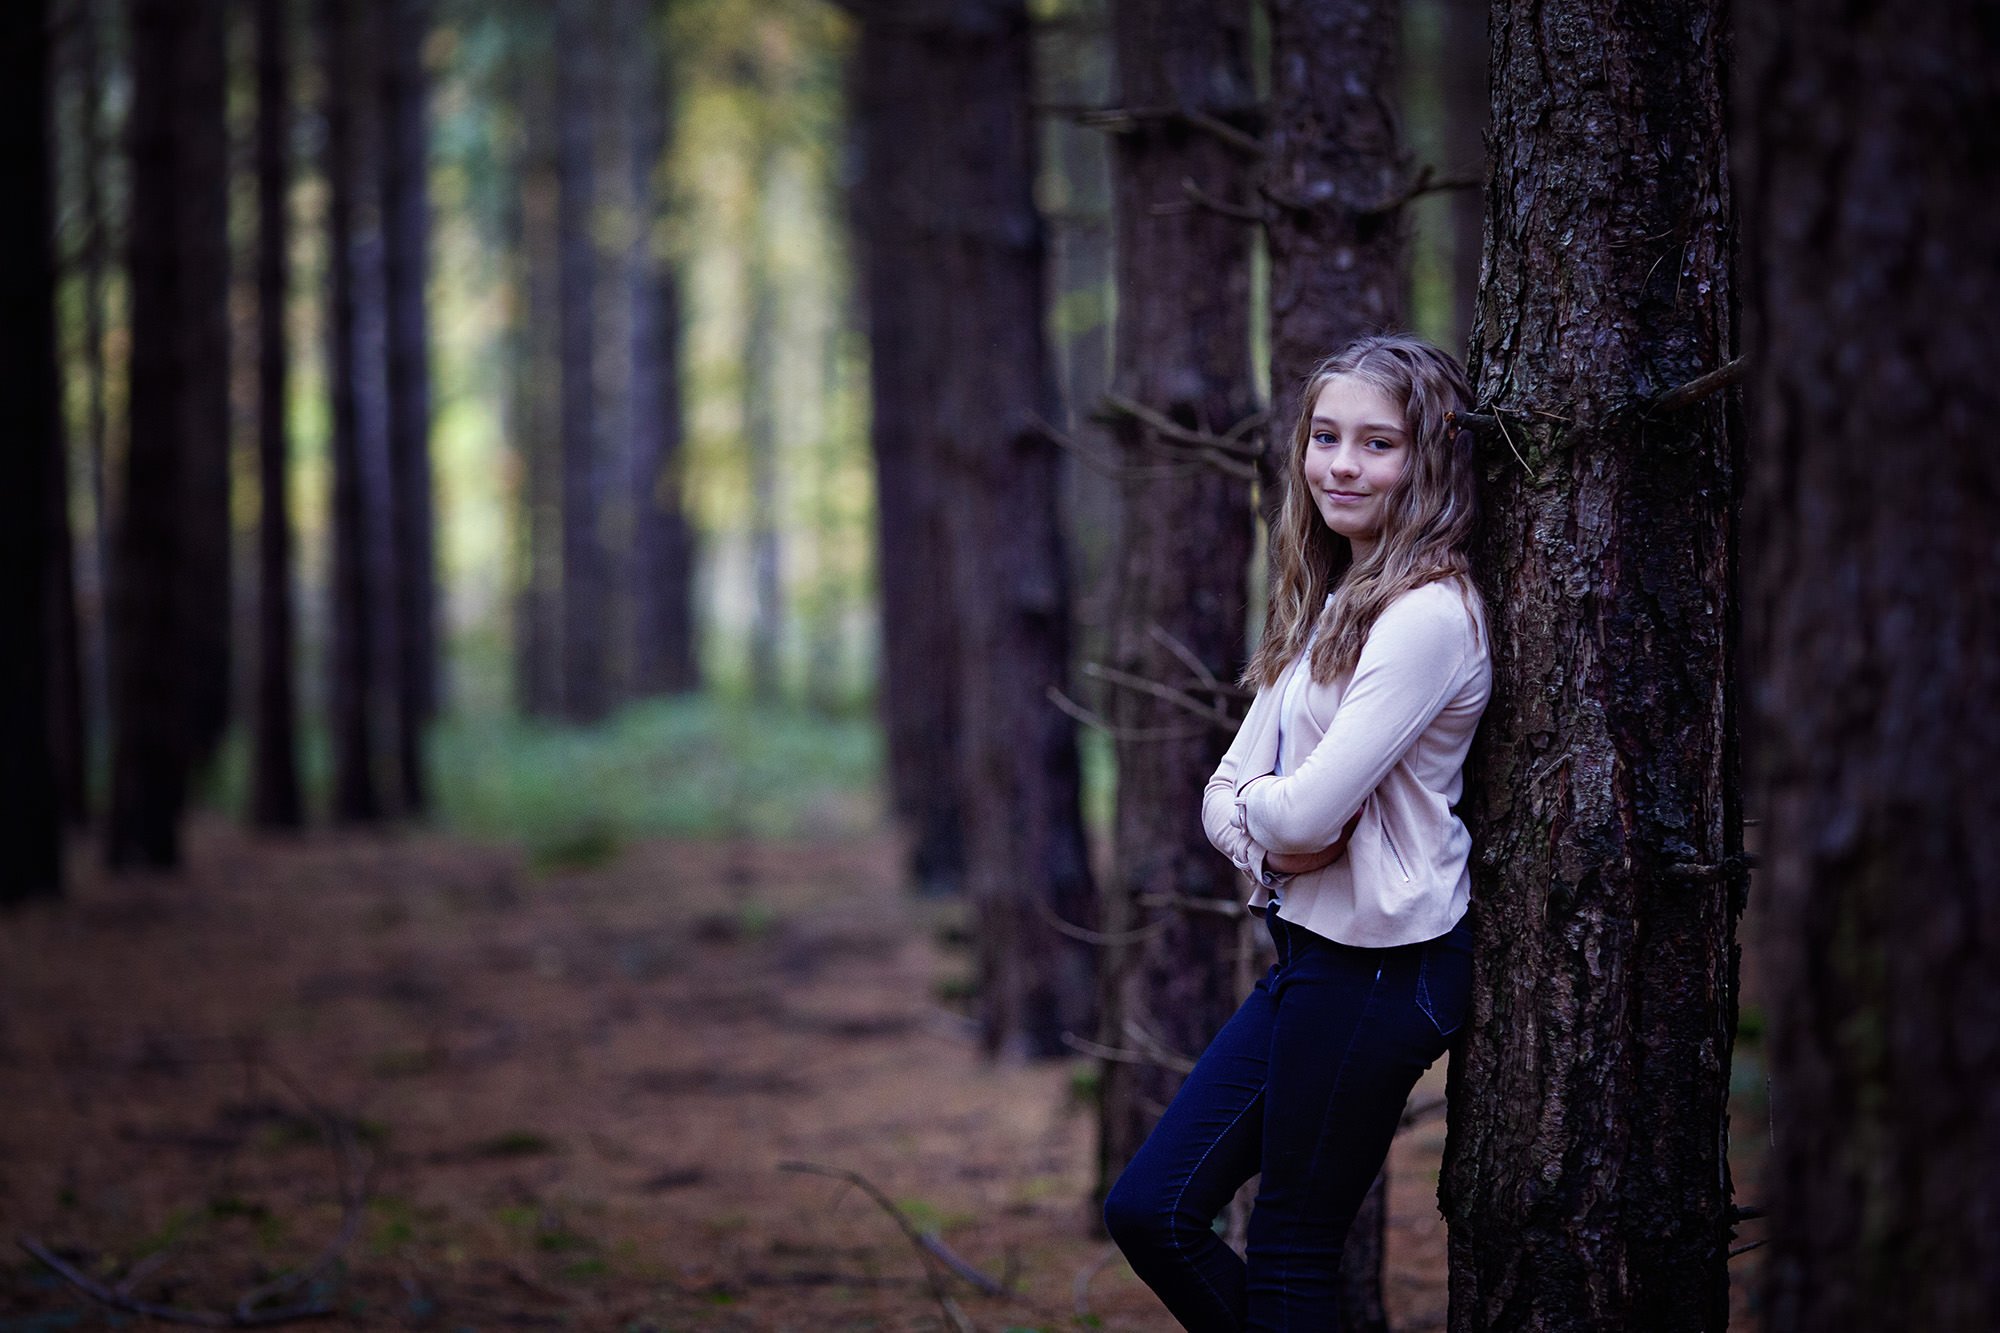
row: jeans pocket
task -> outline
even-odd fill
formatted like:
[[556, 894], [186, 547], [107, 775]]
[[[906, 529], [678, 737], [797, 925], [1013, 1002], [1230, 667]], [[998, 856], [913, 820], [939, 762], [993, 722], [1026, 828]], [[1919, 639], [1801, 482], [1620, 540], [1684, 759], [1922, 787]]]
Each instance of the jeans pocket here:
[[1451, 1038], [1464, 1022], [1470, 1003], [1470, 955], [1461, 949], [1450, 948], [1444, 941], [1431, 941], [1422, 946], [1416, 989], [1417, 1004], [1442, 1037]]

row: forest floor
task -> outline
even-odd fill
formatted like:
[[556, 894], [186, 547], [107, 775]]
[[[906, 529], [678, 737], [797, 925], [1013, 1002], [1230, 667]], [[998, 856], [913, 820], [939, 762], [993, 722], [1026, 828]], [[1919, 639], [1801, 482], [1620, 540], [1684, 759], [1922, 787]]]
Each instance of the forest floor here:
[[[0, 1333], [152, 1325], [96, 1306], [13, 1243], [31, 1235], [90, 1278], [148, 1301], [219, 1311], [277, 1273], [304, 1268], [348, 1226], [353, 1238], [308, 1286], [274, 1301], [325, 1300], [335, 1326], [453, 1330], [516, 1327], [623, 1330], [930, 1330], [950, 1327], [915, 1246], [860, 1187], [783, 1168], [793, 1162], [858, 1173], [965, 1261], [1009, 1283], [1009, 1295], [983, 1296], [957, 1277], [942, 1283], [964, 1320], [977, 1329], [1170, 1329], [1172, 1322], [1091, 1227], [1091, 1066], [993, 1064], [982, 1059], [960, 1007], [970, 973], [960, 904], [906, 897], [889, 841], [641, 841], [593, 869], [539, 871], [511, 847], [428, 833], [257, 839], [208, 816], [194, 823], [186, 874], [116, 881], [79, 866], [71, 895], [0, 923]], [[1401, 1136], [1393, 1153], [1386, 1295], [1396, 1330], [1443, 1327], [1445, 1234], [1434, 1200], [1444, 1121], [1432, 1115]], [[1737, 1163], [1739, 1197], [1756, 1198], [1753, 1161]], [[343, 1208], [342, 1164], [366, 1196]], [[1442, 1092], [1441, 1064], [1415, 1097]]]

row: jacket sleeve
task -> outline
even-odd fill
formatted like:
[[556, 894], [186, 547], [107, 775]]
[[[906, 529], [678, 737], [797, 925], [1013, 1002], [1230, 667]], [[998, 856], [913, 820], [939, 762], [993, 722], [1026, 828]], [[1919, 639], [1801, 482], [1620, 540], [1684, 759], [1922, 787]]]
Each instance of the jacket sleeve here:
[[[1352, 679], [1323, 738], [1295, 772], [1284, 777], [1262, 776], [1243, 784], [1236, 796], [1246, 837], [1263, 848], [1286, 853], [1311, 853], [1331, 844], [1377, 786], [1452, 698], [1474, 641], [1472, 621], [1448, 585], [1431, 584], [1405, 595], [1386, 608], [1369, 633]], [[1445, 589], [1446, 596], [1428, 595], [1433, 588]]]
[[1267, 688], [1258, 691], [1238, 732], [1204, 789], [1202, 803], [1203, 826], [1210, 843], [1240, 870], [1259, 882], [1270, 883], [1263, 870], [1264, 848], [1255, 841], [1244, 826], [1242, 811], [1237, 801], [1237, 790], [1253, 737], [1259, 733], [1269, 711], [1278, 706], [1278, 691]]

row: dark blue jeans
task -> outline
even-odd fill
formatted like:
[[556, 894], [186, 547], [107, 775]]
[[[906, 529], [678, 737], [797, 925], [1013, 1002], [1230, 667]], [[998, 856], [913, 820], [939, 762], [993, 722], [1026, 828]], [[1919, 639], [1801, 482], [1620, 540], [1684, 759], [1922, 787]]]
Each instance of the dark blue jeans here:
[[[1185, 1328], [1202, 1333], [1255, 1329], [1319, 1333], [1338, 1328], [1337, 1279], [1346, 1233], [1390, 1146], [1411, 1087], [1446, 1048], [1465, 1017], [1470, 995], [1470, 921], [1431, 941], [1381, 950], [1341, 945], [1282, 920], [1276, 907], [1266, 916], [1279, 958], [1208, 1048], [1105, 1201], [1106, 1226], [1132, 1265]], [[1224, 1244], [1211, 1224], [1242, 1184], [1261, 1170], [1262, 1176], [1248, 1228], [1247, 1263]]]

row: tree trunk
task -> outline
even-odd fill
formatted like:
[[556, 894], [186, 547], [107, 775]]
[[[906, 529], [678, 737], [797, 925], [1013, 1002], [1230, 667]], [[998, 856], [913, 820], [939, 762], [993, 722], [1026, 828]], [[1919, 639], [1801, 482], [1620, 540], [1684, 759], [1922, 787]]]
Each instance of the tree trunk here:
[[1321, 360], [1360, 334], [1400, 330], [1407, 325], [1408, 229], [1400, 198], [1411, 172], [1398, 136], [1396, 108], [1401, 47], [1402, 5], [1384, 0], [1270, 0], [1272, 69], [1265, 190], [1271, 199], [1266, 230], [1270, 259], [1271, 448], [1266, 454], [1281, 466], [1304, 383]]
[[1990, 946], [2000, 935], [2000, 805], [1990, 772], [2000, 741], [1991, 700], [1999, 687], [2000, 471], [1978, 397], [2000, 332], [1993, 292], [2000, 254], [1989, 211], [2000, 176], [1991, 138], [2000, 110], [2000, 36], [1988, 6], [1859, 7], [1797, 1], [1745, 15], [1738, 101], [1753, 421], [1746, 549], [1762, 860], [1758, 894], [1771, 1004], [1770, 1330], [1905, 1328], [1968, 1333], [2000, 1327], [2000, 1049], [1993, 1041], [2000, 1010]]
[[[1441, 175], [1456, 179], [1484, 178], [1486, 158], [1485, 139], [1491, 104], [1487, 75], [1489, 66], [1488, 5], [1484, 0], [1442, 0], [1442, 56], [1438, 77], [1442, 88], [1443, 144], [1445, 159], [1438, 167]], [[1456, 355], [1465, 356], [1477, 308], [1485, 212], [1483, 196], [1480, 189], [1461, 188], [1450, 191], [1448, 209], [1452, 327], [1448, 346]]]
[[629, 392], [631, 424], [633, 686], [640, 695], [679, 694], [700, 688], [694, 621], [694, 535], [683, 498], [683, 435], [680, 369], [682, 329], [679, 282], [661, 239], [671, 200], [665, 181], [673, 132], [674, 91], [657, 17], [649, 15], [641, 38], [634, 39], [629, 104], [631, 121], [630, 190], [638, 216], [629, 264], [631, 312]]
[[423, 730], [438, 710], [437, 588], [430, 436], [429, 340], [426, 313], [429, 231], [426, 93], [422, 54], [430, 23], [429, 0], [394, 0], [382, 10], [380, 158], [384, 296], [387, 330], [388, 459], [394, 579], [386, 594], [393, 597], [397, 648], [396, 695], [391, 705], [397, 769], [404, 813], [419, 813], [428, 805], [423, 759]]
[[561, 0], [556, 9], [557, 224], [559, 255], [560, 400], [562, 556], [562, 713], [569, 721], [587, 723], [601, 719], [609, 710], [609, 684], [603, 630], [607, 608], [605, 554], [599, 527], [599, 469], [594, 374], [596, 259], [592, 225], [595, 207], [592, 150], [598, 35], [587, 0]]
[[[781, 693], [783, 604], [776, 370], [780, 316], [777, 285], [773, 274], [770, 212], [776, 155], [769, 128], [761, 125], [752, 132], [767, 140], [753, 149], [751, 219], [744, 241], [747, 315], [743, 333], [741, 418], [750, 484], [749, 539], [752, 574], [752, 610], [746, 669], [752, 698], [774, 700]], [[753, 86], [751, 96], [762, 97], [769, 94]]]
[[[232, 587], [230, 487], [229, 317], [230, 249], [228, 238], [229, 151], [226, 120], [226, 0], [188, 0], [183, 46], [176, 64], [177, 95], [171, 113], [177, 120], [181, 151], [174, 187], [183, 224], [180, 255], [186, 270], [183, 313], [173, 336], [189, 343], [187, 474], [187, 638], [191, 760], [197, 768], [210, 762], [229, 722], [231, 690]], [[148, 226], [153, 219], [135, 210], [133, 216]]]
[[260, 828], [295, 829], [305, 822], [299, 775], [294, 687], [296, 633], [292, 580], [292, 534], [287, 487], [288, 440], [286, 406], [289, 360], [286, 326], [288, 285], [291, 106], [289, 9], [282, 0], [257, 0], [255, 11], [257, 102], [256, 165], [259, 220], [257, 245], [259, 530], [258, 672], [254, 721], [251, 821]]
[[906, 176], [892, 192], [925, 198], [924, 225], [899, 277], [911, 299], [937, 312], [937, 370], [919, 410], [942, 463], [950, 513], [951, 613], [957, 618], [959, 789], [977, 796], [963, 807], [966, 875], [976, 913], [981, 1039], [987, 1051], [1050, 1058], [1070, 1053], [1063, 1037], [1092, 1031], [1096, 963], [1089, 947], [1056, 931], [1051, 919], [1094, 924], [1096, 907], [1082, 831], [1074, 727], [1047, 695], [1066, 681], [1069, 641], [1067, 575], [1057, 502], [1059, 460], [1046, 426], [1057, 414], [1044, 331], [1044, 239], [1034, 202], [1035, 127], [1030, 108], [1030, 26], [1022, 0], [985, 0], [980, 4], [912, 5], [881, 19], [922, 50], [933, 111], [904, 126], [904, 152], [882, 170]]
[[[515, 58], [512, 76], [519, 123], [513, 264], [516, 313], [511, 343], [514, 439], [518, 463], [515, 631], [516, 696], [522, 712], [531, 717], [552, 718], [561, 713], [561, 461], [557, 383], [560, 372], [556, 143], [550, 124], [554, 113], [551, 81], [540, 64], [523, 56]], [[548, 26], [541, 26], [542, 46], [550, 40]], [[547, 25], [550, 17], [543, 11], [539, 25]]]
[[[1118, 297], [1115, 392], [1179, 426], [1224, 435], [1257, 411], [1250, 358], [1249, 237], [1241, 220], [1190, 205], [1186, 182], [1213, 199], [1242, 200], [1249, 194], [1245, 147], [1208, 126], [1253, 127], [1255, 102], [1249, 70], [1248, 6], [1199, 0], [1119, 0], [1112, 8], [1119, 105], [1136, 113], [1113, 147]], [[1110, 931], [1161, 918], [1165, 928], [1121, 957], [1108, 985], [1105, 1039], [1118, 1047], [1196, 1056], [1240, 1002], [1244, 987], [1233, 955], [1249, 947], [1249, 918], [1236, 905], [1244, 892], [1234, 869], [1206, 841], [1197, 812], [1201, 791], [1229, 738], [1229, 731], [1140, 690], [1120, 689], [1113, 696], [1112, 718], [1120, 728], [1115, 826], [1116, 889], [1107, 898]], [[1179, 451], [1141, 419], [1125, 415], [1114, 430], [1124, 475], [1124, 543], [1114, 646], [1119, 669], [1202, 694], [1203, 678], [1231, 683], [1244, 665], [1246, 594], [1254, 522], [1247, 463]], [[1123, 1168], [1181, 1079], [1166, 1067], [1115, 1063], [1105, 1066], [1100, 1148], [1104, 1184]]]
[[61, 892], [63, 876], [59, 789], [47, 713], [51, 655], [48, 649], [50, 474], [60, 475], [62, 457], [55, 330], [54, 195], [48, 92], [50, 81], [47, 0], [9, 5], [0, 19], [0, 172], [14, 187], [14, 203], [5, 212], [0, 248], [9, 260], [0, 273], [0, 354], [13, 376], [8, 438], [0, 448], [0, 622], [10, 626], [11, 647], [0, 659], [0, 732], [11, 739], [0, 750], [0, 906]]
[[103, 185], [108, 154], [103, 125], [103, 13], [98, 0], [80, 0], [77, 21], [77, 78], [80, 85], [79, 147], [84, 239], [82, 251], [83, 356], [87, 398], [85, 440], [93, 523], [91, 551], [84, 583], [91, 637], [86, 664], [88, 711], [103, 709], [106, 696], [108, 595], [112, 522], [106, 483], [108, 433], [105, 302], [109, 226]]
[[848, 203], [867, 317], [871, 408], [870, 439], [875, 471], [876, 557], [881, 596], [882, 654], [878, 685], [893, 811], [911, 838], [910, 872], [916, 885], [931, 893], [958, 889], [965, 870], [959, 782], [956, 626], [935, 590], [952, 582], [942, 466], [924, 421], [925, 403], [935, 381], [939, 311], [918, 300], [905, 278], [906, 258], [923, 244], [929, 202], [921, 183], [895, 169], [911, 128], [936, 113], [921, 47], [897, 24], [863, 23], [848, 69], [857, 163]]
[[[1097, 419], [1110, 380], [1112, 351], [1113, 265], [1108, 135], [1065, 115], [1054, 115], [1044, 127], [1048, 168], [1044, 174], [1054, 318], [1050, 321], [1063, 413], [1058, 424], [1088, 453], [1063, 451], [1061, 510], [1067, 518], [1076, 658], [1095, 661], [1109, 660], [1108, 635], [1121, 530], [1118, 481], [1093, 461], [1111, 454], [1106, 430]], [[1041, 102], [1058, 107], [1106, 105], [1110, 94], [1110, 46], [1104, 0], [1080, 0], [1059, 10], [1039, 38], [1037, 72]]]
[[368, 487], [364, 469], [358, 353], [355, 242], [356, 197], [361, 175], [353, 104], [356, 36], [351, 0], [318, 0], [325, 104], [327, 386], [331, 401], [329, 450], [332, 472], [332, 646], [329, 664], [329, 717], [334, 763], [333, 815], [338, 821], [353, 822], [379, 819], [385, 808], [376, 771], [378, 749], [373, 721], [375, 662], [379, 652], [369, 552]]
[[1482, 852], [1475, 865], [1476, 976], [1471, 1020], [1451, 1067], [1450, 1127], [1442, 1197], [1450, 1221], [1452, 1329], [1720, 1329], [1726, 1323], [1730, 1188], [1725, 1152], [1728, 1072], [1734, 1019], [1733, 933], [1743, 894], [1734, 694], [1734, 442], [1721, 396], [1675, 411], [1650, 409], [1652, 397], [1725, 364], [1733, 351], [1730, 204], [1722, 131], [1726, 25], [1720, 3], [1695, 0], [1637, 10], [1599, 0], [1523, 3], [1493, 11], [1495, 164], [1488, 188], [1490, 244], [1473, 347], [1476, 394], [1506, 427], [1481, 440], [1486, 520], [1475, 567], [1490, 604], [1495, 680], [1466, 797]]
[[[1264, 486], [1260, 509], [1273, 519], [1283, 498], [1284, 470], [1303, 387], [1320, 361], [1359, 335], [1406, 328], [1409, 267], [1407, 211], [1398, 201], [1411, 171], [1398, 139], [1397, 108], [1403, 7], [1387, 0], [1271, 0], [1272, 71], [1265, 184], [1270, 282], [1270, 412], [1260, 470]], [[1363, 1330], [1386, 1330], [1381, 1285], [1386, 1219], [1386, 1186], [1380, 1176], [1357, 1213], [1342, 1260], [1345, 1324]]]
[[205, 28], [204, 4], [167, 0], [135, 0], [130, 11], [132, 98], [129, 114], [130, 215], [147, 223], [129, 228], [130, 341], [129, 434], [114, 553], [111, 616], [112, 792], [106, 829], [108, 864], [172, 869], [180, 859], [179, 831], [190, 767], [190, 601], [195, 581], [189, 572], [193, 516], [207, 511], [193, 505], [193, 435], [206, 420], [195, 361], [203, 354], [202, 340], [186, 323], [195, 302], [187, 292], [195, 277], [186, 249], [199, 210], [185, 184], [184, 63]]

